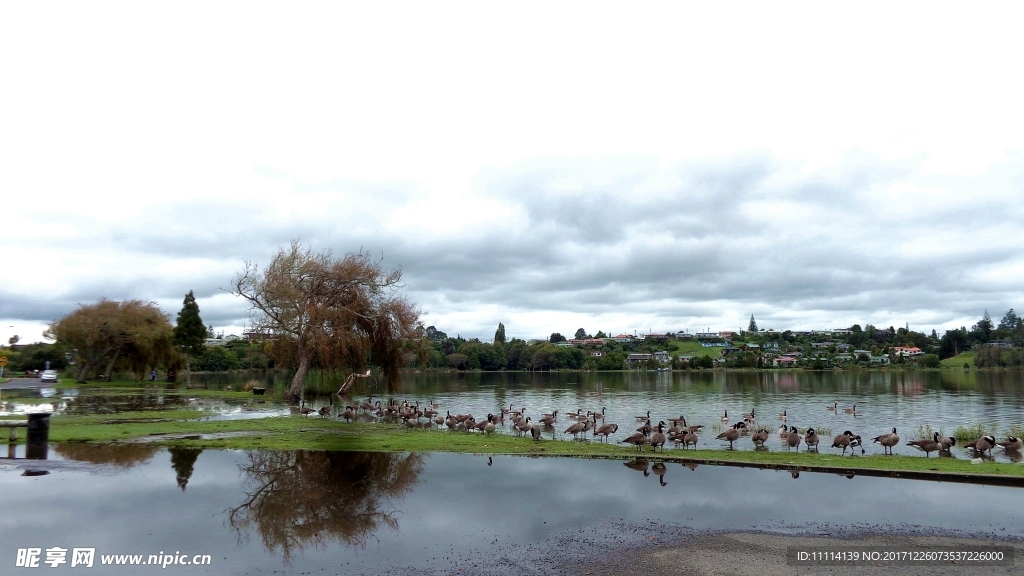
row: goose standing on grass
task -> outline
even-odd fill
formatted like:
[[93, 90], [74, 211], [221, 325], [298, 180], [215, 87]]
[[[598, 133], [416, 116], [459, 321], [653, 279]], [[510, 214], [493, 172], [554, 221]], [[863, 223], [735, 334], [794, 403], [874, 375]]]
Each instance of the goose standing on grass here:
[[613, 423], [606, 423], [601, 426], [595, 430], [594, 435], [597, 436], [603, 436], [606, 443], [609, 435], [617, 432], [618, 425]]
[[851, 455], [854, 448], [860, 447], [862, 451], [862, 456], [865, 452], [862, 439], [860, 435], [851, 435], [850, 439]]
[[853, 435], [852, 432], [847, 430], [842, 434], [835, 436], [833, 441], [832, 448], [842, 448], [842, 455], [846, 455], [845, 454], [846, 449], [850, 446]]
[[564, 432], [564, 434], [572, 434], [575, 440], [580, 432], [584, 432], [586, 428], [586, 423], [578, 421], [567, 428]]
[[1017, 437], [1009, 436], [1007, 441], [998, 443], [1005, 451], [1009, 452], [1013, 452], [1020, 451], [1022, 447], [1022, 440]]
[[791, 448], [795, 447], [799, 453], [799, 446], [802, 440], [798, 432], [798, 430], [795, 426], [791, 427], [786, 440], [787, 446]]
[[541, 435], [542, 431], [541, 426], [535, 424], [531, 426], [530, 430], [532, 438], [536, 441], [541, 440]]
[[639, 451], [642, 447], [648, 443], [648, 436], [650, 429], [645, 426], [643, 431], [634, 433], [622, 441], [622, 442], [635, 445]]
[[663, 431], [664, 426], [664, 422], [662, 421], [658, 423], [657, 431], [652, 434], [649, 442], [652, 446], [656, 453], [658, 446], [662, 446], [662, 451], [664, 451], [664, 445], [666, 441], [666, 436]]
[[682, 441], [684, 449], [692, 446], [695, 450], [696, 448], [699, 437], [695, 431], [686, 431], [682, 436]]
[[[347, 422], [353, 420], [355, 417], [355, 411], [352, 406], [346, 406], [345, 409], [341, 415], [341, 417], [347, 421]], [[443, 418], [442, 421], [443, 423]]]
[[924, 451], [927, 458], [931, 452], [941, 450], [941, 445], [938, 440], [938, 432], [933, 432], [933, 438], [929, 439], [919, 439], [907, 442], [907, 445], [916, 447], [920, 450]]
[[873, 442], [881, 444], [883, 446], [885, 454], [892, 455], [892, 447], [899, 444], [900, 438], [894, 426], [891, 433], [883, 434], [873, 438]]
[[807, 429], [807, 431], [804, 437], [804, 442], [809, 450], [813, 447], [817, 452], [818, 445], [820, 441], [818, 436], [816, 432], [813, 427]]

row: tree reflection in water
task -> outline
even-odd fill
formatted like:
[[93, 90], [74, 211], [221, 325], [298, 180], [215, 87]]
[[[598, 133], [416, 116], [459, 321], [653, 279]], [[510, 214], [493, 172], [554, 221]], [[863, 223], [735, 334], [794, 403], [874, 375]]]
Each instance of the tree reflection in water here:
[[72, 442], [52, 445], [54, 451], [65, 459], [128, 468], [147, 462], [151, 459], [162, 449], [158, 446], [141, 443], [107, 444], [93, 444], [81, 442]]
[[172, 468], [175, 470], [177, 483], [183, 492], [185, 491], [187, 484], [194, 470], [194, 466], [198, 456], [202, 453], [202, 449], [190, 448], [169, 448]]
[[363, 452], [276, 451], [251, 451], [242, 470], [246, 475], [248, 501], [229, 511], [229, 521], [242, 537], [255, 529], [269, 552], [280, 551], [286, 563], [294, 552], [310, 545], [318, 548], [335, 539], [349, 546], [363, 547], [380, 527], [398, 530], [398, 511], [393, 508], [392, 500], [401, 497], [415, 485], [423, 467], [423, 455]]

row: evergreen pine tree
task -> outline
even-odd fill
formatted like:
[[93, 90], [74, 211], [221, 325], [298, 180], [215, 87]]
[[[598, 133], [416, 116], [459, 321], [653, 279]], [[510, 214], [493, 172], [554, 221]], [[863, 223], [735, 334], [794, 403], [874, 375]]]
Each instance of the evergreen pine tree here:
[[751, 315], [751, 316], [747, 331], [749, 332], [756, 333], [758, 332], [758, 327], [753, 315]]
[[494, 337], [494, 344], [499, 344], [503, 345], [506, 343], [506, 339], [505, 328], [503, 324], [499, 322], [499, 324]]
[[192, 290], [185, 297], [182, 309], [178, 314], [173, 336], [175, 345], [186, 355], [187, 384], [190, 384], [190, 356], [202, 354], [204, 350], [204, 342], [207, 335], [207, 330], [200, 316], [200, 311]]

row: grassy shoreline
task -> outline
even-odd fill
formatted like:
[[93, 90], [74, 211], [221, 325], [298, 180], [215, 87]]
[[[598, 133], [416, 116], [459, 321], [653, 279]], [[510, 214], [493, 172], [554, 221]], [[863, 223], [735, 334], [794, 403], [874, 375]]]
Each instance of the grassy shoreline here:
[[191, 410], [173, 410], [82, 416], [54, 416], [51, 422], [50, 441], [56, 443], [80, 442], [99, 443], [145, 442], [163, 446], [226, 449], [375, 451], [396, 452], [448, 452], [496, 455], [551, 456], [626, 459], [637, 457], [683, 463], [750, 466], [775, 469], [819, 471], [841, 474], [864, 474], [952, 481], [984, 482], [1024, 486], [1024, 464], [986, 461], [979, 465], [963, 459], [874, 454], [842, 456], [826, 448], [820, 453], [773, 451], [731, 451], [723, 448], [677, 449], [654, 453], [648, 448], [640, 452], [630, 446], [592, 442], [523, 438], [502, 434], [491, 435], [407, 427], [399, 424], [367, 423], [346, 423], [333, 420], [292, 416], [239, 420], [204, 420], [202, 412]]

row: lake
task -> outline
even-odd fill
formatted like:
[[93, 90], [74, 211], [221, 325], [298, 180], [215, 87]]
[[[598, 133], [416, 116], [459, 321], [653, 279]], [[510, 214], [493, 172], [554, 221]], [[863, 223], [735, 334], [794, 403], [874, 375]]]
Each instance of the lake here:
[[[824, 431], [822, 450], [830, 450], [831, 437], [848, 429], [868, 441], [868, 453], [882, 449], [869, 440], [896, 427], [903, 440], [894, 450], [895, 454], [924, 455], [906, 444], [926, 426], [950, 436], [958, 426], [983, 425], [1003, 439], [1013, 430], [1024, 431], [1024, 371], [941, 371], [749, 372], [719, 371], [695, 372], [569, 373], [407, 373], [391, 394], [381, 382], [362, 384], [355, 392], [355, 399], [364, 402], [371, 393], [375, 399], [439, 403], [441, 412], [470, 413], [480, 418], [511, 405], [532, 417], [559, 410], [559, 425], [546, 432], [546, 437], [573, 438], [562, 433], [571, 422], [565, 415], [570, 412], [605, 411], [605, 422], [620, 424], [619, 431], [608, 440], [618, 442], [637, 429], [636, 416], [650, 414], [654, 422], [684, 415], [689, 423], [706, 425], [699, 447], [729, 447], [713, 437], [724, 427], [720, 419], [727, 413], [732, 423], [753, 409], [759, 425], [772, 430], [768, 449], [784, 449], [775, 433], [783, 421], [777, 416], [785, 411], [787, 425]], [[57, 412], [86, 413], [190, 407], [206, 411], [210, 419], [251, 418], [285, 415], [295, 410], [282, 401], [287, 382], [282, 376], [261, 375], [261, 382], [269, 387], [267, 396], [227, 400], [205, 397], [189, 397], [186, 389], [168, 395], [162, 386], [153, 386], [140, 393], [108, 395], [104, 389], [4, 391], [24, 396], [3, 404], [1, 414], [14, 414], [43, 407]], [[214, 374], [194, 377], [209, 389], [240, 388], [250, 375]], [[734, 444], [740, 450], [753, 449], [752, 443], [744, 439]], [[327, 404], [328, 397], [308, 399], [311, 405]], [[967, 450], [953, 449], [953, 457], [968, 457]], [[998, 460], [1013, 460], [997, 450], [994, 454]], [[336, 404], [332, 414], [337, 417], [345, 407]], [[836, 412], [826, 409], [838, 403]]]

